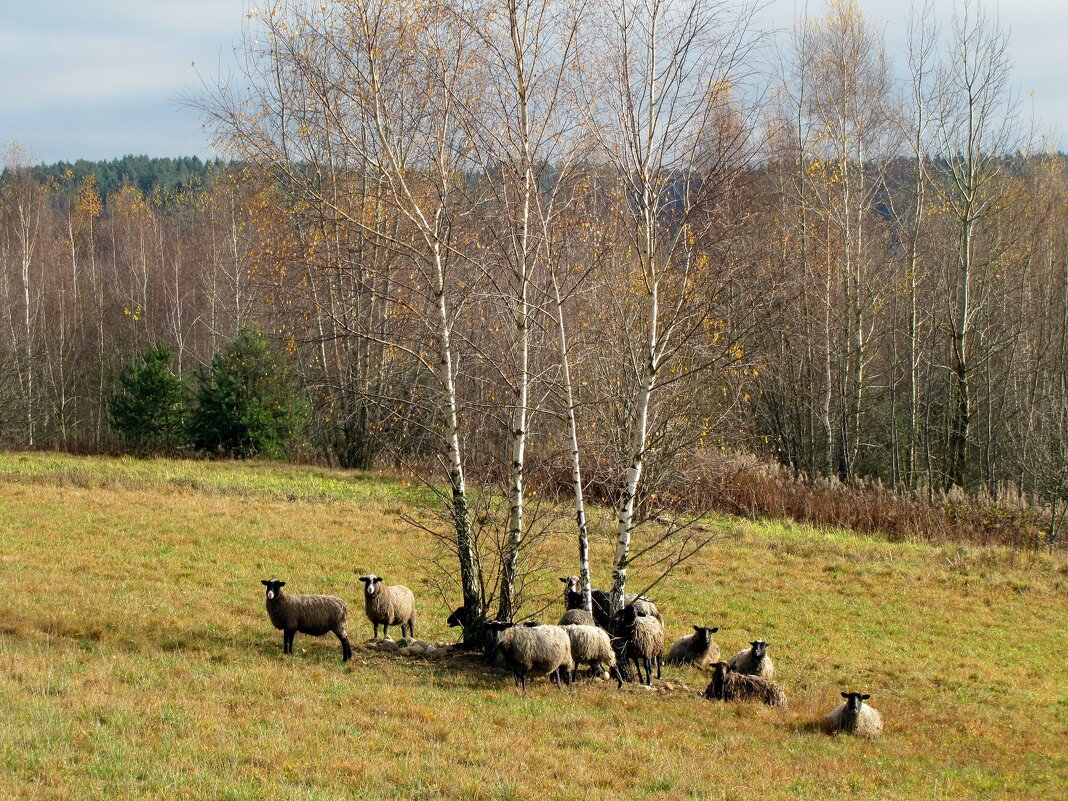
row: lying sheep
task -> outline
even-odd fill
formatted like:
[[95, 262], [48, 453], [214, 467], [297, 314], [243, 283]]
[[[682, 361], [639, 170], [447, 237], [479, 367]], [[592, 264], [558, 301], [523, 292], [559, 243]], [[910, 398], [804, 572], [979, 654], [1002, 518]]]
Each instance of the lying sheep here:
[[[646, 616], [640, 616], [633, 605], [626, 605], [619, 614], [616, 626], [616, 637], [619, 642], [623, 660], [632, 660], [637, 670], [639, 682], [651, 685], [651, 663], [656, 662], [658, 680], [662, 679], [663, 630], [657, 618]], [[643, 682], [641, 668], [644, 664], [646, 676]]]
[[775, 682], [765, 677], [738, 673], [727, 662], [717, 662], [712, 665], [714, 675], [704, 694], [705, 699], [720, 700], [727, 702], [744, 701], [756, 701], [771, 706], [786, 707], [786, 697], [782, 688]]
[[864, 703], [871, 695], [854, 692], [842, 692], [841, 696], [846, 700], [832, 711], [825, 719], [825, 726], [827, 731], [832, 734], [843, 732], [861, 737], [874, 738], [880, 736], [883, 725], [880, 712]]
[[416, 616], [414, 595], [410, 589], [401, 585], [385, 586], [381, 577], [371, 574], [359, 578], [365, 585], [364, 591], [366, 616], [373, 623], [374, 635], [377, 639], [379, 623], [383, 626], [383, 637], [387, 638], [389, 625], [400, 625], [402, 637], [414, 637], [414, 627]]
[[592, 613], [584, 609], [578, 608], [573, 608], [566, 611], [561, 617], [558, 624], [562, 626], [569, 625], [580, 625], [597, 626], [596, 622]]
[[282, 589], [286, 582], [273, 579], [260, 581], [266, 588], [266, 610], [274, 627], [283, 631], [283, 653], [293, 654], [293, 641], [297, 632], [318, 637], [332, 631], [342, 644], [343, 661], [349, 661], [352, 653], [347, 634], [348, 612], [346, 603], [340, 598], [324, 595], [288, 595]]
[[768, 645], [763, 639], [750, 642], [750, 648], [741, 651], [732, 656], [728, 662], [732, 669], [741, 674], [756, 675], [768, 679], [774, 679], [774, 665], [766, 652]]
[[565, 625], [564, 628], [570, 638], [571, 654], [575, 667], [570, 680], [575, 681], [578, 664], [589, 664], [593, 675], [600, 675], [604, 666], [608, 666], [609, 674], [617, 680], [618, 687], [622, 687], [622, 676], [617, 667], [617, 661], [610, 636], [602, 629], [593, 625]]
[[511, 667], [516, 686], [525, 692], [528, 674], [550, 675], [559, 688], [564, 680], [570, 685], [575, 664], [571, 652], [571, 640], [567, 632], [560, 626], [516, 626], [509, 622], [489, 621], [486, 628], [499, 636], [495, 650], [503, 656], [505, 663]]
[[713, 634], [718, 631], [718, 627], [709, 628], [694, 625], [694, 634], [682, 638], [673, 644], [668, 653], [667, 660], [668, 664], [675, 665], [691, 664], [698, 668], [705, 668], [709, 665], [719, 660], [720, 649], [712, 638]]

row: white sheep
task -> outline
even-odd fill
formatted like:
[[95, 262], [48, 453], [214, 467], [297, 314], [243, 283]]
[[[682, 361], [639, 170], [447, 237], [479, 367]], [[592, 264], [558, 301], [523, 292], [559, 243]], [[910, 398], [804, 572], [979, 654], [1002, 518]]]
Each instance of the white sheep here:
[[750, 648], [740, 651], [729, 659], [728, 663], [733, 670], [740, 674], [755, 675], [770, 679], [774, 678], [775, 669], [772, 661], [766, 652], [768, 645], [764, 640], [755, 640], [750, 643]]

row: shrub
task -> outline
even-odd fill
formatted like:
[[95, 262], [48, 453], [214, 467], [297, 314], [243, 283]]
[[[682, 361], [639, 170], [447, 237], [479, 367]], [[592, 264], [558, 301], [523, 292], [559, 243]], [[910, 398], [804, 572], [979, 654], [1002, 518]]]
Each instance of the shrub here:
[[111, 425], [137, 450], [143, 452], [173, 452], [186, 444], [187, 388], [180, 378], [171, 370], [172, 354], [169, 346], [158, 342], [134, 357], [129, 366], [118, 378], [120, 388], [109, 397], [109, 417]]
[[306, 403], [300, 398], [281, 357], [269, 347], [267, 340], [257, 331], [243, 329], [226, 349], [215, 354], [210, 370], [200, 371], [196, 406], [191, 416], [190, 433], [196, 447], [210, 454], [239, 457], [262, 456], [281, 457], [300, 429], [306, 416]]

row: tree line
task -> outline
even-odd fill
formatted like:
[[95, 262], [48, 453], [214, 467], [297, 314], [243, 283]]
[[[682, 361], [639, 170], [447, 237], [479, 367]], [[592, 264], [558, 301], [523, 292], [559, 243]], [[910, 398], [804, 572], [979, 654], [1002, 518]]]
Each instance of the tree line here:
[[586, 604], [591, 589], [585, 499], [591, 494], [614, 509], [613, 598], [621, 604], [630, 567], [649, 584], [708, 542], [686, 504], [707, 454], [747, 451], [778, 462], [805, 480], [877, 479], [909, 493], [1026, 494], [1062, 516], [1068, 478], [1066, 176], [1063, 157], [1037, 149], [1013, 93], [1005, 33], [974, 3], [943, 25], [926, 10], [913, 11], [909, 49], [898, 80], [879, 29], [850, 2], [834, 2], [775, 41], [758, 27], [753, 7], [713, 2], [341, 2], [325, 6], [292, 0], [261, 9], [246, 29], [243, 76], [196, 99], [233, 162], [214, 166], [199, 185], [148, 194], [130, 183], [102, 193], [92, 174], [39, 174], [12, 157], [0, 197], [3, 317], [0, 335], [0, 436], [5, 446], [107, 451], [125, 447], [108, 408], [134, 356], [165, 342], [176, 374], [210, 384], [213, 360], [251, 326], [266, 334], [305, 411], [289, 455], [352, 467], [395, 464], [442, 471], [446, 528], [434, 528], [461, 568], [455, 577], [472, 621], [491, 613], [510, 620], [524, 600], [524, 568], [546, 520], [540, 497], [563, 497], [575, 523]]

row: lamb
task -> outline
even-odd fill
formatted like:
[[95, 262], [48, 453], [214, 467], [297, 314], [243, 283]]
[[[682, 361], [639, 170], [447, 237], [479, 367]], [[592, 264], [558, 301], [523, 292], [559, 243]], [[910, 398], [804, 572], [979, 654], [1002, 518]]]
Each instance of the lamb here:
[[720, 661], [713, 664], [714, 675], [704, 694], [707, 700], [721, 700], [726, 702], [743, 701], [755, 701], [771, 706], [782, 707], [786, 706], [786, 695], [779, 684], [763, 676], [742, 674], [736, 671], [729, 663]]
[[617, 680], [618, 687], [622, 688], [622, 676], [617, 667], [617, 661], [610, 637], [603, 629], [593, 625], [565, 625], [565, 629], [570, 639], [571, 653], [575, 666], [571, 679], [572, 683], [577, 675], [577, 666], [581, 663], [588, 664], [597, 676], [603, 671], [603, 665], [607, 665], [611, 676]]
[[465, 606], [461, 605], [454, 610], [447, 619], [447, 624], [450, 628], [457, 627], [466, 628], [467, 618], [467, 614]]
[[401, 626], [402, 637], [414, 637], [414, 628], [416, 613], [414, 595], [410, 589], [402, 585], [386, 586], [378, 575], [370, 574], [359, 578], [365, 585], [364, 591], [366, 615], [373, 625], [375, 639], [378, 635], [378, 625], [383, 624], [383, 638], [388, 637], [388, 626], [397, 624]]
[[[651, 663], [656, 662], [658, 680], [662, 679], [663, 630], [657, 618], [646, 616], [640, 616], [633, 605], [626, 605], [619, 614], [616, 627], [616, 636], [621, 646], [623, 660], [632, 660], [637, 670], [639, 682], [651, 685]], [[646, 676], [643, 682], [641, 668], [644, 664]]]
[[732, 669], [741, 674], [756, 675], [768, 679], [774, 679], [774, 665], [766, 651], [768, 645], [763, 639], [750, 642], [750, 648], [740, 651], [730, 658], [728, 662]]
[[713, 634], [718, 631], [718, 627], [709, 628], [694, 625], [694, 634], [682, 638], [673, 644], [668, 653], [667, 660], [668, 664], [675, 665], [691, 664], [698, 668], [705, 668], [709, 665], [719, 660], [719, 648], [712, 638]]
[[282, 589], [286, 582], [273, 579], [260, 581], [266, 588], [266, 610], [274, 627], [283, 631], [283, 649], [286, 654], [293, 654], [293, 641], [297, 632], [317, 636], [332, 632], [337, 636], [342, 646], [343, 662], [351, 658], [352, 652], [347, 633], [348, 611], [345, 601], [337, 597], [324, 595], [288, 595]]
[[544, 675], [550, 674], [559, 688], [563, 679], [570, 685], [575, 665], [571, 652], [571, 638], [561, 626], [516, 626], [509, 622], [489, 621], [486, 629], [500, 636], [495, 647], [512, 669], [515, 684], [525, 692], [528, 674], [532, 673]]
[[567, 610], [561, 617], [558, 624], [562, 626], [571, 625], [578, 625], [597, 626], [596, 622], [592, 613], [584, 609], [578, 608], [573, 608]]
[[883, 726], [882, 717], [878, 711], [864, 703], [871, 695], [857, 692], [842, 692], [841, 696], [847, 700], [834, 709], [824, 720], [827, 732], [833, 734], [842, 732], [868, 738], [875, 738], [881, 735]]

